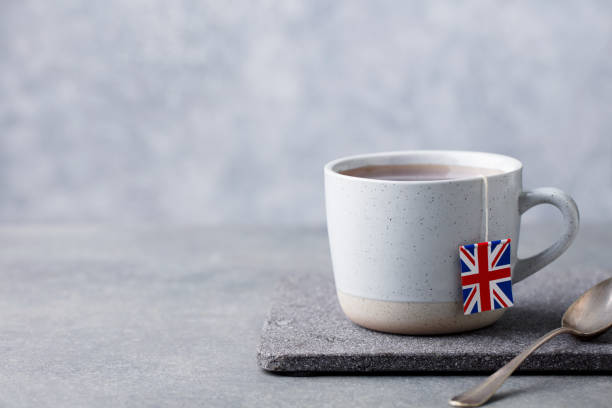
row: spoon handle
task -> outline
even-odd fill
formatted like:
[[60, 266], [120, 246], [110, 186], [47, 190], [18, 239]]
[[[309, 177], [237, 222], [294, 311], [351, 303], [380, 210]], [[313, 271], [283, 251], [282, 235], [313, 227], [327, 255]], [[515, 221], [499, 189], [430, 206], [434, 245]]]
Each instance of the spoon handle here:
[[477, 407], [487, 402], [490, 398], [504, 382], [529, 355], [546, 342], [557, 335], [571, 331], [571, 329], [562, 327], [553, 330], [541, 337], [526, 349], [486, 379], [479, 385], [467, 391], [452, 398], [449, 402], [449, 405], [467, 407]]

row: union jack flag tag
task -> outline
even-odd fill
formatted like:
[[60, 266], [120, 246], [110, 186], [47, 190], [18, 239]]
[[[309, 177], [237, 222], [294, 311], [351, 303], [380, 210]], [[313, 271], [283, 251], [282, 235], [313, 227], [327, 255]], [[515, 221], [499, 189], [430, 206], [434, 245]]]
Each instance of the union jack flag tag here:
[[460, 246], [459, 250], [461, 267], [461, 279], [464, 315], [511, 307], [513, 302], [510, 261], [511, 255], [511, 238], [499, 240]]

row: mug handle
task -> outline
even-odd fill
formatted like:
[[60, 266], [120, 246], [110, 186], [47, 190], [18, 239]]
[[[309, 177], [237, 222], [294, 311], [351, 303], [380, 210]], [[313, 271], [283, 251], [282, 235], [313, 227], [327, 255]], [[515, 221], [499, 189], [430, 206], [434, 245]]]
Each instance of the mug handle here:
[[513, 283], [516, 283], [526, 278], [550, 263], [560, 256], [570, 245], [576, 236], [579, 226], [579, 214], [578, 209], [573, 199], [567, 194], [559, 189], [547, 187], [522, 192], [519, 198], [519, 214], [521, 215], [534, 206], [545, 203], [551, 204], [559, 209], [564, 217], [565, 229], [562, 236], [553, 244], [548, 248], [537, 254], [528, 258], [522, 259], [518, 259], [513, 274]]

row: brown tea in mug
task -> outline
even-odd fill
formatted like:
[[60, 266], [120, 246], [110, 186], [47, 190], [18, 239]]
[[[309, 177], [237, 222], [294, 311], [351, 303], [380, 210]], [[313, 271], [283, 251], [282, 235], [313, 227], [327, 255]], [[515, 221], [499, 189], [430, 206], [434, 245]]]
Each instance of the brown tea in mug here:
[[423, 164], [399, 164], [397, 165], [370, 165], [342, 171], [338, 171], [341, 174], [355, 177], [393, 181], [424, 181], [447, 180], [467, 178], [478, 176], [489, 176], [502, 173], [500, 169], [484, 168], [455, 165]]

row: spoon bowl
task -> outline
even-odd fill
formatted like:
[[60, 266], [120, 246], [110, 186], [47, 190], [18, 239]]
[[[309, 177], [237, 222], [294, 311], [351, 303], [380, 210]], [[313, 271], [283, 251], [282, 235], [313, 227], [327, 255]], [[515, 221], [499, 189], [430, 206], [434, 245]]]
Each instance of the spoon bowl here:
[[572, 329], [571, 333], [577, 336], [588, 337], [595, 336], [604, 332], [612, 326], [612, 278], [601, 282], [590, 289], [573, 302], [564, 314], [562, 320], [562, 327]]

